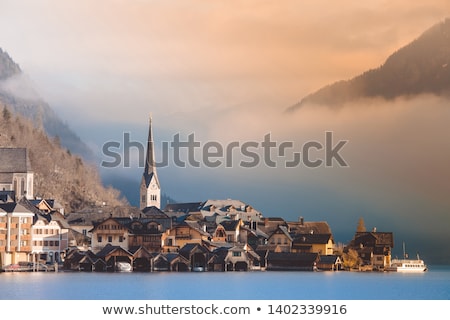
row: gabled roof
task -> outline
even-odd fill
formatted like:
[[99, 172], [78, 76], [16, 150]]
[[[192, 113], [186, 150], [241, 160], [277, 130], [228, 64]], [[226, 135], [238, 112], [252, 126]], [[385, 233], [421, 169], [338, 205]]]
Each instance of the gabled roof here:
[[142, 211], [145, 216], [145, 217], [155, 219], [170, 219], [170, 217], [158, 208], [155, 206], [152, 206], [142, 209]]
[[293, 245], [312, 244], [327, 244], [332, 237], [332, 235], [330, 234], [322, 234], [309, 233], [305, 234], [296, 234], [293, 241]]
[[318, 221], [306, 222], [302, 221], [296, 222], [288, 222], [288, 223], [291, 233], [304, 234], [310, 233], [312, 232], [315, 234], [332, 234], [331, 228], [330, 227], [327, 222], [323, 221]]
[[108, 244], [100, 250], [97, 254], [98, 257], [104, 258], [113, 253], [117, 251], [119, 251], [130, 257], [134, 256], [132, 254], [132, 253], [119, 246], [114, 246], [110, 244]]
[[198, 251], [202, 252], [202, 253], [206, 254], [211, 253], [205, 247], [199, 244], [195, 243], [188, 243], [183, 246], [183, 247], [179, 249], [179, 254], [188, 259], [193, 252]]
[[0, 148], [0, 173], [24, 173], [31, 172], [31, 167], [28, 155], [26, 148]]
[[224, 220], [220, 222], [220, 226], [221, 224], [225, 230], [226, 231], [236, 231], [239, 226], [241, 221], [239, 220]]
[[269, 238], [270, 238], [275, 234], [283, 234], [291, 241], [293, 240], [291, 236], [288, 231], [288, 230], [285, 226], [279, 225], [275, 231], [272, 234]]

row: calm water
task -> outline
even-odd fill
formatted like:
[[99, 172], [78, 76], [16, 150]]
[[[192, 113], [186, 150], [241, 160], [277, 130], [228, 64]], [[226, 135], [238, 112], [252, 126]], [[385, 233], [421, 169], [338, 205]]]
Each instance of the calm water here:
[[258, 300], [286, 299], [299, 300], [331, 299], [340, 300], [378, 299], [389, 300], [401, 299], [406, 300], [450, 300], [450, 267], [436, 267], [423, 274], [381, 273], [334, 272], [276, 272], [180, 273], [79, 273], [75, 272], [43, 273], [0, 273], [0, 299], [25, 300], [43, 299], [48, 300], [172, 300], [178, 299], [185, 300], [233, 300], [237, 299]]

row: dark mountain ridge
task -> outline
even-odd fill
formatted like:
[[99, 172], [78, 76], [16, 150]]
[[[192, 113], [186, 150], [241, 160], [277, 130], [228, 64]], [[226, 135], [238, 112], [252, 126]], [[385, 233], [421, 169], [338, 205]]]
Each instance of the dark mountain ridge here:
[[305, 105], [323, 105], [331, 107], [337, 107], [354, 100], [379, 97], [388, 100], [403, 96], [414, 96], [422, 94], [432, 94], [450, 97], [450, 17], [426, 30], [419, 38], [390, 55], [382, 66], [369, 70], [349, 80], [343, 80], [324, 87], [306, 96], [299, 102], [287, 109], [287, 111], [294, 111]]

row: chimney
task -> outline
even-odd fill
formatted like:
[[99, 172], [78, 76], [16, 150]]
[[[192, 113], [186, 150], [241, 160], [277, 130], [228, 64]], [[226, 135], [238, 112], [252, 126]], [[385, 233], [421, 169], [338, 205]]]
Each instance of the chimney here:
[[302, 217], [299, 218], [300, 225], [304, 225], [304, 218]]

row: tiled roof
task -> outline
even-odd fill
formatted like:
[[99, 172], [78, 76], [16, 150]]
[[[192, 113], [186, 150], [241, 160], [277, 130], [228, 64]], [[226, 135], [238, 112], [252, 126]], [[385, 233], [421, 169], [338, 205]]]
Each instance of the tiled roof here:
[[163, 211], [168, 212], [181, 212], [185, 213], [196, 212], [200, 211], [202, 203], [203, 202], [190, 202], [188, 203], [175, 203], [167, 204]]
[[293, 243], [293, 245], [310, 244], [326, 244], [331, 238], [331, 234], [314, 234], [309, 233], [307, 234], [296, 234]]
[[151, 206], [143, 209], [142, 211], [147, 218], [158, 219], [169, 219], [171, 218], [167, 215], [165, 213], [155, 206]]
[[226, 231], [235, 231], [239, 225], [240, 221], [238, 220], [225, 220], [221, 222], [220, 221], [220, 225], [222, 225]]
[[24, 173], [31, 172], [31, 167], [26, 148], [0, 148], [0, 173]]

